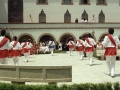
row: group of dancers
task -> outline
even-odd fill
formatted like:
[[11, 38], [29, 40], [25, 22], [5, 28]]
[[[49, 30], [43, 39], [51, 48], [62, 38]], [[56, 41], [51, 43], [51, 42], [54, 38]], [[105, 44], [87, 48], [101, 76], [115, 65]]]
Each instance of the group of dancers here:
[[[120, 42], [117, 36], [113, 35], [114, 34], [114, 30], [113, 28], [109, 28], [108, 31], [108, 36], [107, 34], [102, 42], [103, 47], [105, 48], [105, 52], [104, 54], [106, 58], [106, 61], [109, 73], [107, 74], [110, 75], [112, 77], [116, 76], [115, 75], [115, 63], [116, 59], [117, 51], [118, 46], [120, 46]], [[67, 44], [69, 46], [70, 56], [72, 56], [73, 51], [75, 47], [77, 47], [77, 51], [78, 51], [80, 55], [80, 58], [82, 61], [83, 57], [83, 52], [85, 51], [89, 59], [89, 65], [92, 66], [93, 61], [92, 56], [93, 58], [93, 53], [96, 47], [96, 43], [94, 39], [93, 39], [91, 34], [89, 33], [85, 39], [86, 40], [82, 40], [82, 39], [80, 36], [79, 39], [77, 42], [77, 44], [75, 44], [72, 38], [69, 38], [69, 40]]]
[[[30, 54], [30, 50], [32, 46], [32, 42], [31, 44], [30, 40], [24, 40], [21, 44], [17, 41], [17, 37], [15, 36], [14, 35], [13, 40], [11, 43], [8, 38], [5, 37], [6, 33], [6, 30], [4, 29], [1, 30], [0, 45], [0, 60], [1, 64], [7, 64], [8, 58], [8, 57], [12, 57], [15, 65], [18, 65], [19, 59], [19, 55], [20, 57], [21, 53], [23, 53], [25, 57], [25, 62], [28, 62], [28, 58]], [[113, 77], [115, 76], [115, 64], [117, 52], [117, 47], [120, 46], [120, 42], [117, 36], [113, 35], [114, 34], [114, 30], [113, 28], [109, 28], [108, 31], [109, 34], [105, 36], [104, 40], [102, 42], [103, 47], [105, 48], [105, 52], [107, 67], [108, 67], [109, 75]], [[84, 41], [83, 39], [82, 41], [82, 37], [79, 37], [79, 41], [78, 39], [76, 44], [71, 37], [69, 39], [67, 43], [65, 44], [69, 47], [70, 55], [71, 56], [73, 55], [73, 51], [75, 47], [77, 47], [77, 51], [78, 51], [80, 55], [80, 59], [82, 60], [83, 58], [83, 54], [84, 50], [86, 52], [88, 57], [89, 57], [89, 65], [92, 66], [93, 61], [92, 56], [93, 58], [93, 53], [95, 49], [96, 45], [96, 41], [93, 39], [91, 34], [89, 32], [87, 36]], [[51, 52], [52, 57], [53, 56], [53, 52], [55, 47], [55, 43], [53, 39], [51, 38], [49, 41], [48, 45]]]
[[1, 64], [7, 64], [8, 62], [8, 57], [12, 57], [15, 65], [18, 65], [19, 61], [19, 56], [21, 56], [21, 54], [24, 54], [25, 58], [25, 60], [23, 61], [28, 62], [28, 58], [30, 54], [30, 50], [32, 46], [31, 42], [29, 41], [31, 40], [27, 40], [23, 39], [25, 40], [20, 44], [17, 40], [17, 36], [15, 36], [13, 37], [13, 41], [9, 42], [11, 41], [7, 38], [6, 38], [5, 34], [6, 36], [6, 30], [4, 29], [1, 30], [0, 45], [0, 60]]

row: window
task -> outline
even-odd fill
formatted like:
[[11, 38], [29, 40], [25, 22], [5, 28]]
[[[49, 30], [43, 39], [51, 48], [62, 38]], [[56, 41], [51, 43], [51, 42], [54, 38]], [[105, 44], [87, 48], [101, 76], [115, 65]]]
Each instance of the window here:
[[88, 15], [84, 9], [84, 12], [82, 13], [81, 20], [85, 20], [83, 21], [87, 20], [88, 22]]
[[8, 23], [23, 23], [23, 0], [8, 0]]
[[41, 12], [39, 15], [39, 23], [46, 23], [46, 15], [43, 10], [43, 8]]
[[82, 5], [86, 4], [84, 5], [90, 5], [90, 0], [80, 0], [80, 3], [78, 4], [84, 4]]
[[64, 15], [64, 23], [71, 23], [71, 15], [68, 10], [67, 10], [65, 14]]
[[99, 23], [105, 23], [105, 15], [101, 9], [101, 11], [99, 15]]
[[100, 5], [107, 5], [107, 1], [105, 0], [97, 0], [97, 3], [95, 4]]
[[48, 4], [48, 0], [37, 0], [36, 4]]
[[69, 5], [73, 4], [73, 0], [62, 0], [62, 4], [65, 5]]

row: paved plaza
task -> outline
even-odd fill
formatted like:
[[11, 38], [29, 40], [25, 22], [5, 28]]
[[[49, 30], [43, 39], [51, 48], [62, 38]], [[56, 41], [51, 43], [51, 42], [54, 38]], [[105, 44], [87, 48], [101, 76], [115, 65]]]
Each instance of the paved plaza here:
[[[51, 56], [51, 54], [47, 54], [31, 55], [29, 58], [29, 62], [25, 63], [24, 60], [24, 56], [21, 56], [19, 61], [19, 65], [21, 65], [26, 66], [24, 65], [31, 66], [72, 66], [72, 82], [68, 82], [58, 83], [59, 84], [63, 84], [63, 83], [67, 84], [80, 83], [95, 83], [112, 82], [120, 82], [120, 61], [117, 60], [116, 63], [116, 67], [115, 74], [116, 72], [115, 78], [113, 78], [107, 75], [108, 71], [107, 66], [105, 61], [101, 61], [95, 58], [93, 58], [94, 61], [92, 66], [89, 65], [89, 62], [88, 57], [84, 57], [83, 60], [80, 60], [80, 58], [78, 52], [74, 51], [72, 56], [69, 55], [69, 52], [63, 53], [55, 53], [54, 56]], [[26, 84], [46, 84], [43, 82], [26, 82]], [[13, 65], [13, 61], [12, 58], [9, 58], [8, 64], [11, 65]], [[3, 82], [5, 81], [0, 81]]]

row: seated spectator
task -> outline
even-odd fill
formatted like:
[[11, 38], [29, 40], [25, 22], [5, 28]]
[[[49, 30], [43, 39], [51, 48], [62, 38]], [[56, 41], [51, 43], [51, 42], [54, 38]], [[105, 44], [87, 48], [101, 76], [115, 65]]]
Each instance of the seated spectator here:
[[81, 19], [81, 23], [84, 23], [84, 19]]
[[50, 52], [49, 48], [47, 47], [49, 46], [42, 45], [44, 46], [40, 47], [40, 52], [45, 53]]

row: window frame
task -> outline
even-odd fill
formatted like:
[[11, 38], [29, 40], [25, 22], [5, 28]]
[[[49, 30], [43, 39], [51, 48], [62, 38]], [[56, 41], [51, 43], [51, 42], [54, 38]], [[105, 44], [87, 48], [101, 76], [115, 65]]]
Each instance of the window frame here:
[[79, 5], [90, 5], [90, 0], [87, 0], [88, 3], [87, 4], [83, 4], [82, 1], [83, 0], [80, 0], [79, 3]]
[[36, 4], [39, 5], [48, 5], [48, 0], [46, 0], [46, 3], [39, 3], [39, 0], [36, 0]]
[[98, 1], [99, 0], [96, 0], [96, 5], [103, 5], [107, 5], [107, 0], [104, 0], [104, 4], [99, 4]]
[[64, 5], [73, 5], [73, 0], [70, 1], [70, 4], [65, 4], [64, 1], [65, 0], [62, 0], [62, 3], [60, 4]]

